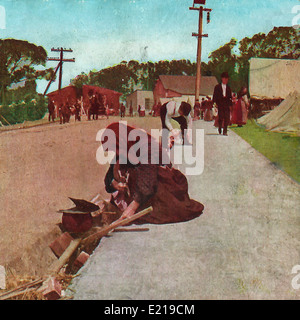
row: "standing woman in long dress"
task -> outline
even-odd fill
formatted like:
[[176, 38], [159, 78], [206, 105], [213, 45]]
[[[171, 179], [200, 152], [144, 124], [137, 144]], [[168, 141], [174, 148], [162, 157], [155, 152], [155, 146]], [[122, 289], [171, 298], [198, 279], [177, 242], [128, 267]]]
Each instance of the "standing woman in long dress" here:
[[242, 87], [239, 93], [238, 94], [238, 100], [234, 107], [232, 119], [232, 124], [237, 124], [238, 126], [239, 127], [243, 127], [241, 126], [246, 125], [248, 118], [248, 109], [250, 104], [249, 102], [248, 95], [248, 91], [246, 87]]
[[233, 123], [233, 118], [234, 108], [238, 100], [237, 98], [237, 94], [236, 93], [232, 93], [232, 106], [230, 108], [230, 127]]
[[204, 121], [209, 121], [207, 122], [213, 121], [213, 102], [210, 97], [208, 97], [206, 103], [206, 109], [204, 115]]

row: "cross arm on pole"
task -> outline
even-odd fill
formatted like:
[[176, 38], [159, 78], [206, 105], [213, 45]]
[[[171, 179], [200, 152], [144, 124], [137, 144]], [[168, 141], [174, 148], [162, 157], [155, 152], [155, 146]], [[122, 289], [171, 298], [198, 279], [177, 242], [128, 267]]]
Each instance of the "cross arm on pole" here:
[[63, 54], [64, 56], [64, 52], [73, 52], [73, 50], [60, 47], [61, 48], [52, 48], [51, 51], [54, 52], [58, 52], [60, 53], [60, 57], [49, 57], [48, 56], [47, 61], [54, 61], [59, 62], [53, 76], [50, 81], [44, 93], [45, 96], [51, 84], [54, 80], [54, 78], [57, 72], [59, 71], [59, 81], [58, 88], [60, 91], [62, 84], [62, 79], [63, 63], [66, 62], [75, 62], [75, 58], [69, 59], [64, 59]]
[[203, 34], [201, 35], [197, 33], [192, 33], [192, 36], [197, 37], [208, 37], [208, 34]]
[[54, 52], [62, 52], [60, 51], [67, 52], [73, 52], [73, 50], [72, 49], [58, 48], [52, 48], [51, 51]]
[[194, 10], [198, 11], [201, 10], [201, 8], [202, 8], [203, 11], [207, 12], [211, 12], [213, 10], [208, 8], [199, 7], [189, 7], [189, 10]]
[[62, 60], [59, 58], [47, 58], [47, 61], [56, 61], [61, 62], [59, 61], [66, 62], [75, 62], [75, 58], [69, 59], [62, 59]]

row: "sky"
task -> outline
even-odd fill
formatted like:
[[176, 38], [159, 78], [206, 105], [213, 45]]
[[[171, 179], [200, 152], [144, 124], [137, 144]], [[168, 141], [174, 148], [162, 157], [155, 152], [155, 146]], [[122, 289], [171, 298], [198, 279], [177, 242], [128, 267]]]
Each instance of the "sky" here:
[[[0, 0], [0, 38], [12, 38], [25, 40], [43, 46], [51, 57], [58, 55], [50, 51], [52, 47], [59, 47], [72, 48], [74, 52], [65, 54], [65, 58], [76, 58], [76, 63], [64, 63], [63, 86], [69, 85], [70, 79], [83, 72], [87, 73], [91, 70], [99, 70], [113, 65], [125, 60], [153, 61], [179, 59], [185, 59], [196, 60], [197, 40], [191, 33], [198, 31], [198, 11], [190, 11], [189, 7], [193, 5], [193, 0]], [[206, 7], [212, 9], [210, 25], [204, 21], [204, 33], [208, 33], [209, 37], [203, 39], [202, 60], [208, 61], [209, 54], [233, 38], [240, 40], [247, 36], [250, 37], [259, 32], [267, 33], [272, 30], [274, 26], [292, 26], [295, 19], [295, 10], [300, 13], [300, 0], [206, 0]], [[38, 81], [38, 91], [42, 93], [46, 85], [46, 81]], [[47, 67], [56, 67], [56, 62], [47, 62]], [[57, 82], [51, 86], [50, 91], [57, 89]]]

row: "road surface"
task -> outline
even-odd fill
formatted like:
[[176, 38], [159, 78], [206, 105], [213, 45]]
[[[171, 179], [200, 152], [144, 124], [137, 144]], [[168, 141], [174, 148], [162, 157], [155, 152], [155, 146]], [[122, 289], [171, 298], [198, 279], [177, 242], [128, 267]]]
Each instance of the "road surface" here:
[[237, 135], [230, 131], [228, 137], [218, 136], [212, 124], [199, 121], [193, 127], [205, 130], [205, 170], [201, 176], [188, 176], [190, 196], [206, 205], [204, 214], [198, 219], [185, 223], [159, 226], [149, 225], [150, 231], [141, 233], [115, 233], [110, 237], [102, 239], [100, 244], [73, 282], [68, 293], [73, 295], [75, 299], [125, 299], [181, 299], [299, 299], [300, 291], [292, 288], [292, 281], [295, 276], [292, 272], [293, 267], [300, 264], [300, 240], [299, 185], [274, 166], [263, 156]]

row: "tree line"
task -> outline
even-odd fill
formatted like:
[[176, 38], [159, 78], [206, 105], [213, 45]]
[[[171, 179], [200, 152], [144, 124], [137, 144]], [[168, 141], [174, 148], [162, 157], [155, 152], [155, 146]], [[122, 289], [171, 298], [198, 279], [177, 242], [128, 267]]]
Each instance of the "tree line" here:
[[[246, 37], [240, 41], [233, 38], [227, 43], [211, 53], [207, 63], [202, 62], [201, 69], [202, 76], [216, 76], [219, 81], [221, 73], [225, 71], [229, 73], [231, 80], [231, 86], [234, 91], [239, 91], [242, 85], [248, 87], [249, 69], [249, 59], [253, 57], [268, 58], [291, 59], [298, 59], [300, 56], [300, 46], [299, 41], [300, 31], [291, 27], [276, 27], [267, 34], [263, 33], [259, 33], [250, 38]], [[83, 73], [71, 80], [71, 84], [77, 87], [82, 87], [82, 85], [93, 85], [103, 87], [120, 92], [125, 96], [131, 93], [136, 89], [153, 90], [159, 75], [181, 75], [196, 76], [196, 63], [185, 59], [180, 60], [164, 60], [156, 62], [141, 62], [134, 60], [128, 62], [124, 61], [114, 66], [97, 71], [92, 71], [87, 74]]]

